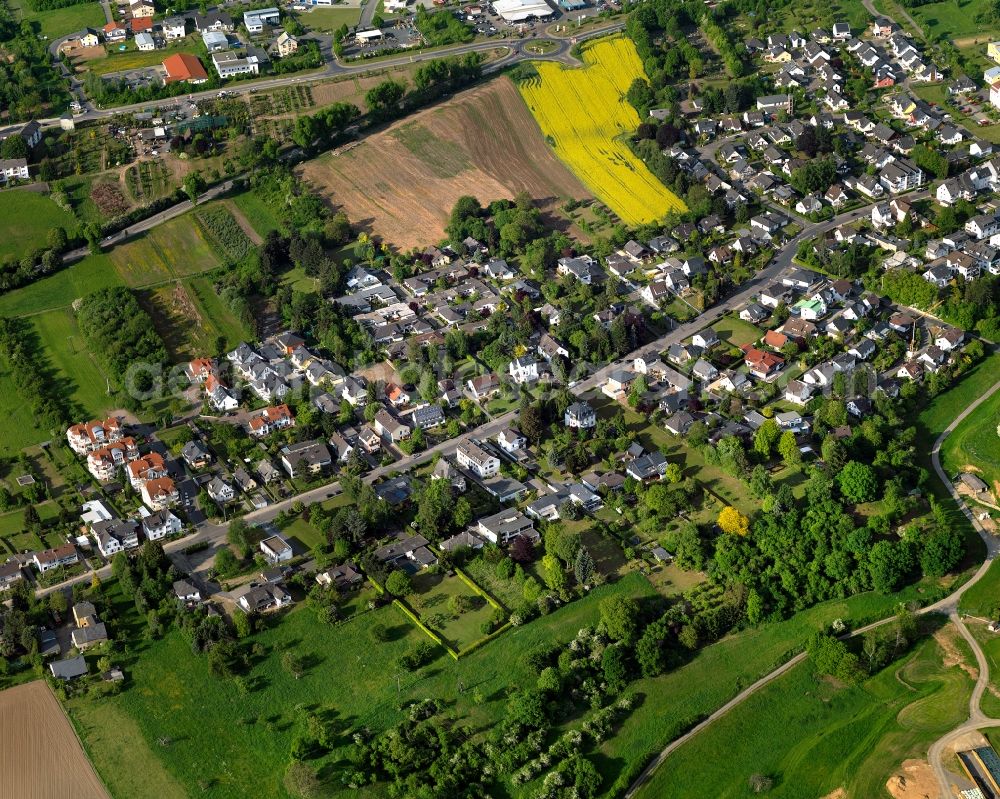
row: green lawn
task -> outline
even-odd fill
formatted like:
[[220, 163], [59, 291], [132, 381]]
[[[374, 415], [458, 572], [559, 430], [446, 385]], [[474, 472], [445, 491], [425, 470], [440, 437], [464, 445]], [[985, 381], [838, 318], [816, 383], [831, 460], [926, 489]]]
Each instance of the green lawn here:
[[76, 221], [70, 213], [62, 209], [46, 195], [23, 189], [14, 189], [0, 192], [0, 219], [3, 219], [5, 235], [0, 240], [0, 260], [17, 259], [35, 249], [42, 250], [48, 248], [47, 235], [52, 228], [61, 227], [70, 232], [76, 228]]
[[[0, 536], [13, 536], [24, 531], [25, 526], [24, 521], [25, 509], [20, 509], [0, 515]], [[56, 518], [59, 514], [59, 507], [56, 502], [49, 500], [35, 506], [39, 516], [42, 521]]]
[[158, 226], [134, 240], [113, 249], [110, 254], [110, 258], [127, 284], [134, 287], [147, 286], [164, 282], [173, 278], [189, 276], [219, 267], [219, 261], [201, 229], [192, 216], [186, 214]]
[[[491, 725], [506, 708], [506, 691], [534, 680], [523, 656], [537, 646], [571, 639], [580, 627], [597, 622], [599, 599], [614, 593], [647, 596], [653, 591], [644, 577], [633, 575], [505, 634], [456, 663], [441, 650], [435, 662], [413, 674], [396, 669], [397, 657], [428, 637], [390, 605], [336, 626], [322, 625], [308, 606], [300, 605], [254, 638], [265, 649], [253, 662], [246, 695], [231, 681], [210, 677], [205, 657], [194, 656], [186, 639], [176, 630], [153, 642], [144, 635], [145, 623], [130, 602], [120, 601], [115, 609], [130, 645], [122, 663], [129, 678], [120, 696], [72, 699], [66, 706], [97, 769], [117, 798], [154, 794], [147, 785], [137, 790], [135, 775], [120, 773], [124, 761], [136, 775], [149, 764], [150, 785], [167, 785], [164, 796], [203, 796], [212, 799], [242, 799], [247, 796], [286, 797], [281, 777], [289, 761], [289, 746], [300, 727], [298, 705], [334, 713], [340, 727], [335, 753], [313, 764], [330, 777], [325, 796], [374, 798], [384, 796], [384, 790], [356, 791], [340, 786], [339, 771], [350, 742], [350, 732], [365, 725], [377, 731], [401, 719], [400, 707], [416, 699], [441, 697], [476, 730]], [[292, 648], [307, 658], [307, 671], [296, 680], [281, 667], [281, 655]], [[375, 623], [388, 627], [391, 640], [379, 644], [369, 633]], [[473, 691], [485, 699], [480, 705], [473, 702]], [[133, 746], [137, 754], [134, 761], [126, 756]]]
[[775, 780], [768, 797], [818, 797], [845, 786], [849, 797], [882, 797], [886, 780], [905, 758], [922, 757], [930, 743], [963, 720], [973, 682], [957, 665], [944, 666], [940, 646], [932, 639], [923, 639], [911, 653], [857, 687], [846, 687], [816, 676], [809, 662], [803, 663], [755, 695], [669, 757], [638, 796], [643, 797], [740, 797], [753, 795], [747, 784], [752, 774], [763, 774]]
[[217, 334], [225, 338], [227, 349], [234, 347], [252, 335], [246, 326], [237, 318], [229, 307], [219, 296], [212, 284], [207, 278], [192, 278], [185, 282], [198, 308], [202, 319], [209, 320], [215, 329]]
[[22, 0], [7, 3], [15, 11], [21, 20], [32, 22], [39, 34], [48, 39], [55, 39], [88, 27], [99, 28], [105, 24], [105, 16], [100, 4], [95, 0], [91, 0], [78, 4], [46, 11], [34, 11]]
[[75, 300], [101, 288], [122, 285], [122, 281], [108, 257], [103, 254], [88, 256], [56, 273], [20, 289], [0, 296], [0, 315], [27, 315], [68, 306]]
[[93, 418], [112, 408], [115, 401], [108, 396], [105, 377], [86, 347], [71, 309], [59, 309], [34, 316], [32, 320], [56, 380], [60, 382], [62, 395], [70, 397], [77, 418]]
[[12, 456], [24, 448], [50, 437], [50, 433], [54, 435], [57, 431], [45, 430], [39, 427], [29, 407], [21, 398], [10, 374], [0, 362], [0, 456]]
[[323, 8], [315, 8], [308, 12], [300, 13], [296, 15], [304, 27], [319, 33], [331, 33], [344, 24], [350, 27], [357, 25], [361, 14], [361, 8], [337, 7], [327, 7]]
[[979, 642], [990, 667], [990, 684], [982, 699], [982, 709], [984, 713], [993, 718], [1000, 717], [1000, 634], [989, 632], [984, 624], [973, 621], [967, 621], [967, 626]]
[[[600, 746], [599, 766], [609, 782], [616, 780], [628, 786], [643, 766], [668, 743], [699, 720], [722, 705], [741, 690], [803, 649], [809, 635], [840, 617], [854, 626], [891, 615], [898, 602], [916, 599], [926, 589], [912, 585], [898, 594], [885, 596], [869, 593], [819, 604], [787, 620], [735, 634], [702, 649], [686, 664], [656, 678], [639, 680], [631, 688], [645, 700], [621, 726], [617, 734]], [[687, 796], [683, 794], [660, 794], [664, 796]]]
[[128, 40], [127, 45], [129, 49], [124, 52], [118, 52], [117, 46], [108, 48], [108, 57], [86, 62], [86, 67], [95, 74], [104, 75], [116, 72], [138, 69], [157, 65], [170, 55], [178, 53], [188, 53], [202, 57], [203, 65], [208, 61], [204, 57], [206, 53], [199, 36], [190, 36], [185, 39], [170, 44], [165, 48], [148, 51], [141, 51], [135, 48], [134, 40]]
[[324, 537], [321, 532], [315, 526], [299, 517], [296, 517], [291, 523], [282, 529], [282, 534], [287, 538], [296, 540], [304, 549], [309, 550], [324, 542]]
[[[950, 477], [972, 466], [994, 491], [1000, 478], [1000, 436], [997, 431], [1000, 423], [1000, 390], [981, 405], [957, 427], [949, 435], [942, 446], [941, 454], [942, 466]], [[1000, 378], [1000, 372], [994, 372], [994, 378]]]
[[282, 275], [281, 280], [282, 283], [291, 286], [293, 292], [308, 293], [317, 292], [319, 289], [319, 279], [315, 277], [311, 277], [305, 274], [305, 270], [301, 267], [294, 267]]
[[[960, 602], [960, 610], [964, 613], [982, 617], [989, 617], [1000, 605], [1000, 561], [994, 561], [990, 566], [986, 574], [979, 582], [969, 588], [962, 596]], [[993, 677], [1000, 678], [1000, 672]]]
[[[456, 651], [460, 651], [484, 636], [480, 626], [494, 618], [494, 611], [484, 598], [475, 592], [458, 577], [419, 573], [413, 580], [415, 592], [406, 599], [424, 624], [436, 632]], [[469, 605], [469, 609], [462, 612], [454, 612], [450, 605], [453, 597], [462, 597]]]
[[923, 29], [925, 36], [929, 39], [943, 38], [949, 40], [966, 36], [987, 34], [991, 29], [990, 25], [984, 26], [978, 22], [977, 17], [991, 8], [990, 0], [968, 0], [962, 3], [955, 0], [948, 0], [944, 2], [936, 2], [907, 9], [911, 15]]
[[712, 327], [717, 333], [722, 341], [738, 348], [745, 344], [749, 344], [759, 340], [763, 334], [762, 330], [750, 323], [744, 321], [735, 315], [726, 315], [718, 320]]
[[259, 235], [265, 236], [272, 230], [281, 230], [282, 226], [279, 220], [268, 205], [259, 198], [253, 191], [249, 190], [233, 197], [233, 201]]

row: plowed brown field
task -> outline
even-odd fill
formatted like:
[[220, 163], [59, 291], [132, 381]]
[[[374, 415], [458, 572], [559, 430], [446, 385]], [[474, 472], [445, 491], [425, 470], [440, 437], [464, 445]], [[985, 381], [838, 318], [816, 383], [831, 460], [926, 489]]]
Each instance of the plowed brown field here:
[[88, 760], [70, 724], [54, 695], [43, 680], [12, 687], [0, 693], [0, 796], [21, 799], [108, 799], [108, 794]]
[[567, 199], [584, 199], [592, 196], [552, 152], [512, 82], [505, 77], [459, 95], [455, 99], [411, 117], [339, 154], [329, 153], [302, 166], [303, 177], [338, 207], [342, 207], [354, 224], [382, 237], [400, 250], [423, 246], [442, 238], [447, 219], [457, 198], [470, 194], [485, 203], [525, 191], [545, 210]]

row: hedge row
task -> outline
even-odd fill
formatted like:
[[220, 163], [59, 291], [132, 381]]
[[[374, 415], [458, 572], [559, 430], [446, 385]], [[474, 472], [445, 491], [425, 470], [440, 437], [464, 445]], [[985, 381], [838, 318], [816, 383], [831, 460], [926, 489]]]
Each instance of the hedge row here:
[[425, 625], [413, 611], [400, 599], [394, 599], [393, 604], [399, 608], [415, 625], [429, 636], [434, 641], [445, 649], [454, 660], [458, 660], [459, 654], [449, 645], [435, 632]]

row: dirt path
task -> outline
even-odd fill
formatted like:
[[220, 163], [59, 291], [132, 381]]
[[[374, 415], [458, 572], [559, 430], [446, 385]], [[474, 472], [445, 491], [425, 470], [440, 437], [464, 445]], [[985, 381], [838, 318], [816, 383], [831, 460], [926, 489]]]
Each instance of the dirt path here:
[[252, 226], [240, 209], [233, 202], [226, 200], [223, 204], [228, 208], [239, 225], [255, 245], [260, 245], [263, 239]]

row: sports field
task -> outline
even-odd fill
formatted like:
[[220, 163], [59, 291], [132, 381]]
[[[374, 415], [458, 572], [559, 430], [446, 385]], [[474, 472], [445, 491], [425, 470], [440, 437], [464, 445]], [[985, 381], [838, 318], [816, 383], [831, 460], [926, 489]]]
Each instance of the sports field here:
[[77, 225], [71, 214], [58, 206], [47, 195], [23, 189], [13, 189], [0, 193], [0, 217], [3, 221], [4, 235], [0, 240], [0, 260], [11, 258], [18, 259], [35, 249], [42, 250], [47, 248], [47, 235], [51, 229], [60, 226], [70, 232]]
[[670, 211], [685, 211], [684, 203], [663, 185], [631, 151], [621, 137], [632, 135], [640, 121], [636, 111], [624, 97], [633, 79], [643, 76], [643, 69], [632, 43], [624, 38], [601, 40], [583, 51], [584, 69], [567, 69], [550, 61], [535, 64], [539, 77], [520, 83], [520, 91], [545, 136], [559, 157], [595, 195], [629, 224], [641, 224], [657, 220]]

